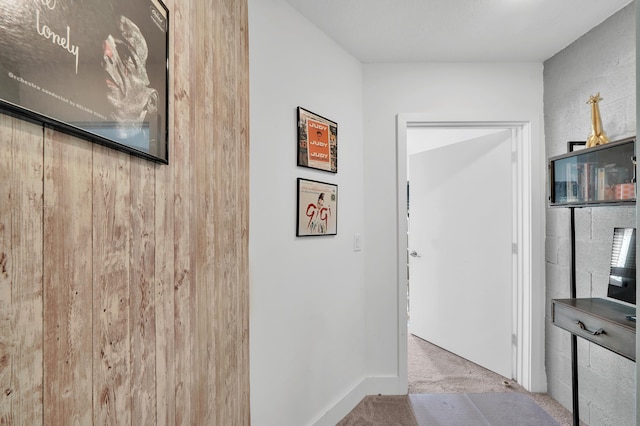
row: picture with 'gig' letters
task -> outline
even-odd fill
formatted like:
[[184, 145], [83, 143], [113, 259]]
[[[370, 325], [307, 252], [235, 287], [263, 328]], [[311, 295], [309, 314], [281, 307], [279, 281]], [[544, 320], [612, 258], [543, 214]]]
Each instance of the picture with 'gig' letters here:
[[337, 235], [337, 193], [338, 189], [337, 185], [300, 178], [298, 178], [297, 190], [298, 194], [297, 199], [297, 213], [296, 236], [310, 236], [333, 235]]

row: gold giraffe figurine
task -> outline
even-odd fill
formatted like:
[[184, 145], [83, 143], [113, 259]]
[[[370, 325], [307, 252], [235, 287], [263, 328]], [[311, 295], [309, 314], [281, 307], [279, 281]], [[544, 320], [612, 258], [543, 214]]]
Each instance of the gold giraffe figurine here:
[[591, 104], [591, 122], [592, 132], [588, 137], [586, 143], [587, 148], [608, 143], [609, 140], [605, 132], [602, 127], [601, 117], [599, 109], [598, 103], [601, 99], [599, 91], [595, 96], [591, 96], [587, 104]]

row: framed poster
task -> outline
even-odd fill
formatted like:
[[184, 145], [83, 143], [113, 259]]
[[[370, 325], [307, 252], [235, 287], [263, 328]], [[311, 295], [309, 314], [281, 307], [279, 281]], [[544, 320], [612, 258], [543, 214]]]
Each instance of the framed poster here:
[[297, 213], [296, 236], [304, 236], [337, 235], [337, 185], [299, 178], [297, 179]]
[[298, 136], [298, 166], [307, 167], [337, 173], [337, 151], [338, 145], [337, 132], [338, 128], [337, 123], [299, 107], [297, 108]]
[[567, 142], [567, 152], [572, 152], [586, 148], [586, 141], [571, 141]]
[[166, 164], [168, 160], [168, 9], [160, 0], [87, 0], [80, 2], [73, 0], [0, 0], [0, 108], [5, 112], [37, 121], [67, 133]]

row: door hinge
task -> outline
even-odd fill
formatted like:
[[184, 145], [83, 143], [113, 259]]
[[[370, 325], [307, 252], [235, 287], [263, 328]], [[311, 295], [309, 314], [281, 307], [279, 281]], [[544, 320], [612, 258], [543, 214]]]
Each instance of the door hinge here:
[[518, 254], [518, 247], [517, 243], [512, 243], [512, 254]]

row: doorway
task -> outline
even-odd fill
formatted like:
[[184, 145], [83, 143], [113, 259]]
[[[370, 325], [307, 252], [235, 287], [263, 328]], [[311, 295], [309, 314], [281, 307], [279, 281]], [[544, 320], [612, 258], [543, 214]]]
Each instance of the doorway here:
[[525, 389], [536, 392], [546, 392], [546, 376], [544, 368], [544, 238], [544, 200], [543, 196], [544, 180], [540, 181], [532, 171], [544, 164], [543, 150], [539, 144], [533, 145], [532, 140], [538, 140], [538, 120], [518, 121], [437, 121], [427, 115], [415, 114], [402, 114], [397, 117], [398, 252], [399, 330], [399, 377], [406, 382], [407, 366], [407, 294], [408, 288], [407, 265], [408, 254], [407, 189], [407, 132], [409, 128], [424, 127], [435, 129], [507, 129], [511, 132], [515, 149], [513, 155], [514, 178], [513, 187], [514, 195], [513, 206], [515, 219], [513, 235], [518, 244], [513, 247], [515, 257], [512, 278], [515, 283], [513, 297], [515, 308], [513, 322], [515, 339], [513, 343], [517, 350], [513, 360], [514, 370], [513, 375]]
[[510, 128], [474, 128], [462, 129], [411, 127], [407, 132], [409, 194], [408, 245], [409, 333], [509, 379], [516, 379], [517, 347], [515, 272], [518, 264], [512, 248], [517, 246], [514, 233], [517, 217], [515, 208], [515, 170], [512, 159], [517, 148], [517, 142]]

